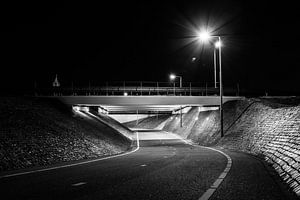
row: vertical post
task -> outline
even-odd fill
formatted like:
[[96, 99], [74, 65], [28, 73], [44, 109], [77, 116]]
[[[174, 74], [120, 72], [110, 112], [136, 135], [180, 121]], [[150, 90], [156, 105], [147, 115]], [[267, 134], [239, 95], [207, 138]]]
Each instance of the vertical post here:
[[205, 84], [205, 93], [207, 97], [207, 81]]
[[90, 82], [89, 80], [89, 90], [88, 95], [90, 96], [91, 91], [91, 87]]
[[175, 92], [175, 80], [173, 83], [174, 97], [176, 95]]
[[136, 114], [137, 120], [136, 119], [136, 124], [137, 126], [139, 122], [138, 113], [139, 115], [138, 110], [136, 110]]
[[191, 95], [191, 81], [190, 83], [190, 97]]
[[221, 56], [221, 48], [222, 44], [221, 42], [221, 38], [220, 36], [218, 37], [220, 45], [219, 46], [219, 71], [220, 75], [219, 73], [220, 89], [220, 127], [221, 137], [225, 136], [224, 135], [223, 130], [223, 90], [222, 77], [222, 73]]
[[142, 95], [143, 85], [141, 81], [141, 97]]
[[106, 82], [106, 96], [108, 96], [108, 82]]
[[216, 48], [214, 48], [214, 80], [215, 88], [217, 88], [217, 76], [216, 61]]
[[237, 83], [237, 84], [237, 95], [238, 97], [240, 92], [239, 83]]
[[180, 88], [179, 93], [180, 91], [180, 97], [182, 94], [181, 95], [182, 91], [182, 89], [181, 91], [182, 85], [182, 76], [179, 76], [180, 80]]
[[159, 83], [157, 81], [157, 95], [159, 95]]
[[182, 76], [179, 76], [180, 80], [180, 88], [182, 88]]
[[183, 127], [182, 118], [182, 106], [180, 106], [180, 127]]

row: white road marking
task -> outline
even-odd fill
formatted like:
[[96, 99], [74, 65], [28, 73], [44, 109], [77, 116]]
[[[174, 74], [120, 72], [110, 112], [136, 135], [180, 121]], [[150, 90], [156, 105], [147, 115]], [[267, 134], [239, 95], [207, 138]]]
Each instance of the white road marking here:
[[86, 182], [81, 182], [77, 183], [71, 185], [74, 186], [74, 187], [84, 185], [88, 183]]
[[211, 189], [211, 188], [207, 190], [199, 199], [200, 200], [209, 199], [212, 194], [213, 194], [216, 189]]
[[[188, 144], [192, 146], [199, 147], [197, 146], [204, 148], [219, 152], [227, 158], [227, 165], [223, 172], [222, 172], [218, 178], [211, 186], [198, 200], [208, 200], [219, 186], [226, 176], [230, 170], [232, 165], [232, 159], [228, 155], [221, 151], [213, 148], [201, 146], [199, 145], [195, 145], [183, 139], [178, 136], [179, 140], [180, 139], [187, 144]], [[6, 175], [0, 176], [0, 179], [10, 177], [17, 176], [34, 173], [39, 172], [48, 171], [56, 169], [64, 168], [74, 166], [85, 164], [113, 158], [124, 156], [135, 152], [139, 150], [140, 146], [139, 145], [139, 139], [138, 132], [136, 132], [136, 134], [137, 148], [132, 151], [117, 155], [98, 159], [94, 160], [86, 161], [78, 163], [66, 165], [55, 167], [48, 168], [31, 171]], [[77, 186], [85, 184], [87, 184], [83, 182], [75, 184], [71, 185], [73, 186]], [[174, 151], [172, 155], [176, 154]], [[174, 147], [173, 150], [175, 149]]]
[[93, 160], [85, 161], [78, 163], [71, 164], [54, 167], [47, 168], [35, 170], [24, 172], [17, 173], [0, 176], [0, 179], [5, 178], [17, 176], [29, 174], [40, 172], [48, 171], [58, 169], [70, 167], [74, 166], [81, 165], [85, 164], [109, 159], [123, 156], [131, 154], [139, 150], [140, 146], [139, 145], [139, 141], [138, 132], [136, 132], [137, 148], [129, 152], [128, 152], [121, 154], [111, 156], [97, 159]]
[[208, 149], [215, 151], [221, 154], [227, 158], [227, 164], [224, 170], [223, 171], [216, 180], [210, 187], [198, 200], [208, 200], [212, 195], [215, 191], [220, 185], [227, 175], [231, 168], [232, 164], [232, 160], [229, 155], [219, 150], [209, 147], [202, 146], [198, 145], [195, 145], [181, 138], [181, 140], [185, 142], [187, 144], [197, 147], [197, 146]]

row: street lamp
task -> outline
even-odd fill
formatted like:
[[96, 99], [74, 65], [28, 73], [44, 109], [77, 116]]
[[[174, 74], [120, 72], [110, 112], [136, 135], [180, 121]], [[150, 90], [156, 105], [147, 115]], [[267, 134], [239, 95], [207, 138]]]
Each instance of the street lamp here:
[[173, 80], [178, 77], [179, 79], [180, 77], [180, 88], [182, 88], [182, 76], [177, 76], [173, 74], [170, 74], [170, 79]]
[[218, 41], [214, 43], [214, 84], [216, 89], [217, 87], [217, 74], [216, 59], [216, 50], [219, 49], [220, 45], [221, 47], [221, 43]]
[[221, 47], [222, 45], [221, 40], [221, 36], [210, 35], [210, 33], [206, 31], [202, 31], [204, 32], [199, 32], [198, 37], [198, 39], [205, 42], [210, 40], [210, 38], [217, 38], [218, 40], [215, 44], [215, 49], [216, 47], [219, 51], [219, 73], [220, 91], [220, 127], [221, 137], [225, 136], [224, 135], [223, 130], [223, 93], [222, 78], [222, 74], [221, 57]]

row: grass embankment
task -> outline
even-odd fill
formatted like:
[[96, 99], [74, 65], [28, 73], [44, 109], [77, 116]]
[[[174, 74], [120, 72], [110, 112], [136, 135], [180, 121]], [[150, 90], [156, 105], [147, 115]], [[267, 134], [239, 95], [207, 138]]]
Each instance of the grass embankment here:
[[0, 171], [4, 171], [16, 169], [25, 168], [36, 166], [43, 166], [68, 161], [92, 158], [121, 153], [129, 149], [132, 142], [112, 128], [97, 121], [83, 117], [75, 116], [71, 109], [54, 100], [50, 100], [34, 98], [14, 97], [0, 97], [0, 122]]

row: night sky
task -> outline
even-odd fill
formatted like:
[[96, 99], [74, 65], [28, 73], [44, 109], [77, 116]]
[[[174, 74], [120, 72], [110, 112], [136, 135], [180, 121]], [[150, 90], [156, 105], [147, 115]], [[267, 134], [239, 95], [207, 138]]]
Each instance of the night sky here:
[[[300, 93], [299, 36], [299, 6], [289, 1], [281, 1], [269, 3], [255, 0], [249, 1], [234, 0], [186, 1], [160, 1], [151, 1], [97, 1], [93, 2], [83, 1], [38, 1], [8, 2], [0, 4], [1, 26], [0, 62], [1, 66], [1, 89], [12, 90], [32, 88], [35, 80], [40, 85], [51, 85], [56, 73], [62, 85], [69, 85], [73, 81], [74, 85], [87, 85], [89, 81], [95, 85], [108, 81], [156, 81], [167, 82], [169, 73], [172, 72], [182, 76], [184, 82], [213, 82], [213, 47], [208, 44], [201, 44], [195, 40], [196, 31], [203, 27], [208, 27], [216, 35], [221, 35], [223, 40], [222, 58], [224, 87], [239, 83], [241, 88], [251, 93], [258, 93], [262, 94], [266, 91], [272, 95], [292, 95]], [[195, 62], [191, 62], [193, 57], [197, 58]]]

